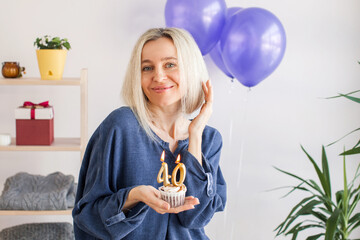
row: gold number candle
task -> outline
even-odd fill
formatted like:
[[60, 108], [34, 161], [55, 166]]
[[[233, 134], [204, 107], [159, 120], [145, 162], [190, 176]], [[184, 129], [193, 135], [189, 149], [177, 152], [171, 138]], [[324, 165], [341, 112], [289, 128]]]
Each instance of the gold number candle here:
[[163, 151], [161, 157], [162, 164], [160, 169], [158, 173], [157, 180], [158, 184], [159, 183], [163, 182], [163, 185], [166, 186], [170, 185], [170, 183], [169, 178], [172, 177], [168, 175], [168, 167], [167, 163], [164, 162], [165, 158], [165, 151]]
[[[186, 168], [184, 164], [182, 163], [180, 163], [180, 155], [179, 153], [175, 162], [176, 163], [178, 164], [176, 166], [172, 173], [172, 183], [174, 186], [178, 186], [178, 187], [182, 185], [185, 179], [186, 173]], [[177, 183], [176, 176], [177, 178], [177, 173], [180, 169], [180, 178], [178, 182]]]

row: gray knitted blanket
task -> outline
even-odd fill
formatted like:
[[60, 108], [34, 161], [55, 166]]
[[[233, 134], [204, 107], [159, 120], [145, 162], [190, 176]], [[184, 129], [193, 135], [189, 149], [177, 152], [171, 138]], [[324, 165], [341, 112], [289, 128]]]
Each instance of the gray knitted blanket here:
[[46, 176], [32, 175], [24, 172], [20, 172], [15, 175], [10, 177], [6, 180], [2, 194], [0, 197], [0, 210], [65, 210], [74, 206], [76, 189], [76, 185], [74, 182], [74, 177], [71, 175], [65, 175], [59, 172], [52, 173]]
[[73, 240], [74, 238], [73, 228], [72, 224], [64, 222], [59, 222], [57, 223], [35, 223], [18, 225], [13, 227], [3, 229], [0, 233], [0, 240], [61, 240]]

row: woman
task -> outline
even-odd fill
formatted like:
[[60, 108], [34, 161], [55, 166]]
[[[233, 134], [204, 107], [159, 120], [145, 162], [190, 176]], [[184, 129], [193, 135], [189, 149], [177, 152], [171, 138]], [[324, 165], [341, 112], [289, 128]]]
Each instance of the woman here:
[[[140, 37], [134, 48], [125, 78], [122, 94], [129, 107], [122, 107], [112, 112], [95, 131], [88, 144], [80, 172], [78, 188], [73, 214], [76, 239], [201, 239], [208, 239], [203, 228], [211, 219], [214, 213], [224, 209], [226, 198], [226, 185], [219, 166], [220, 153], [222, 145], [221, 135], [217, 130], [206, 125], [212, 111], [212, 102], [213, 92], [210, 81], [205, 82], [208, 78], [206, 67], [201, 54], [194, 40], [186, 31], [174, 28], [150, 29]], [[175, 166], [175, 158], [179, 153], [187, 171], [184, 184], [188, 187], [184, 205], [176, 208], [170, 208], [168, 203], [162, 200], [157, 189], [160, 185], [156, 180], [161, 165], [160, 156], [164, 149], [170, 173]], [[200, 113], [190, 122], [186, 116], [201, 107]]]

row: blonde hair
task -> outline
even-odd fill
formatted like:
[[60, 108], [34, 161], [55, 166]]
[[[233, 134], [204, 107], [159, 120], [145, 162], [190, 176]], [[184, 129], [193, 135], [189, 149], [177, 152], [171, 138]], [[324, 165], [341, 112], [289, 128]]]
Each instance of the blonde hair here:
[[181, 100], [181, 107], [183, 114], [190, 114], [197, 110], [202, 104], [204, 100], [204, 94], [202, 88], [202, 82], [208, 81], [208, 72], [202, 55], [196, 43], [190, 34], [184, 30], [176, 28], [153, 28], [145, 32], [138, 40], [133, 49], [123, 84], [122, 91], [122, 96], [126, 104], [132, 109], [140, 124], [148, 135], [153, 139], [156, 139], [150, 127], [151, 118], [152, 114], [148, 107], [147, 98], [142, 90], [141, 83], [141, 56], [143, 47], [147, 42], [156, 40], [164, 37], [172, 40], [177, 51], [178, 64], [180, 73], [180, 81], [185, 89], [182, 90], [184, 94]]

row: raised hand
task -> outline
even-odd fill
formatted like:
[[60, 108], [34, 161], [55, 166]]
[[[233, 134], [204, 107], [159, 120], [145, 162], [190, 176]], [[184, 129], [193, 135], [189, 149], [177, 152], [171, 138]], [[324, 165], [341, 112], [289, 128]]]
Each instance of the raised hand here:
[[202, 86], [205, 96], [205, 101], [201, 108], [201, 109], [198, 115], [192, 121], [189, 126], [189, 134], [198, 134], [202, 135], [202, 133], [212, 113], [213, 97], [213, 91], [212, 86], [210, 81], [209, 79], [206, 83], [202, 82]]
[[205, 102], [202, 106], [198, 116], [195, 117], [190, 124], [188, 129], [189, 133], [189, 143], [188, 150], [198, 161], [202, 166], [202, 155], [201, 150], [202, 138], [202, 134], [205, 127], [212, 113], [213, 96], [213, 92], [212, 85], [209, 79], [206, 83], [202, 83], [202, 87], [205, 95]]

